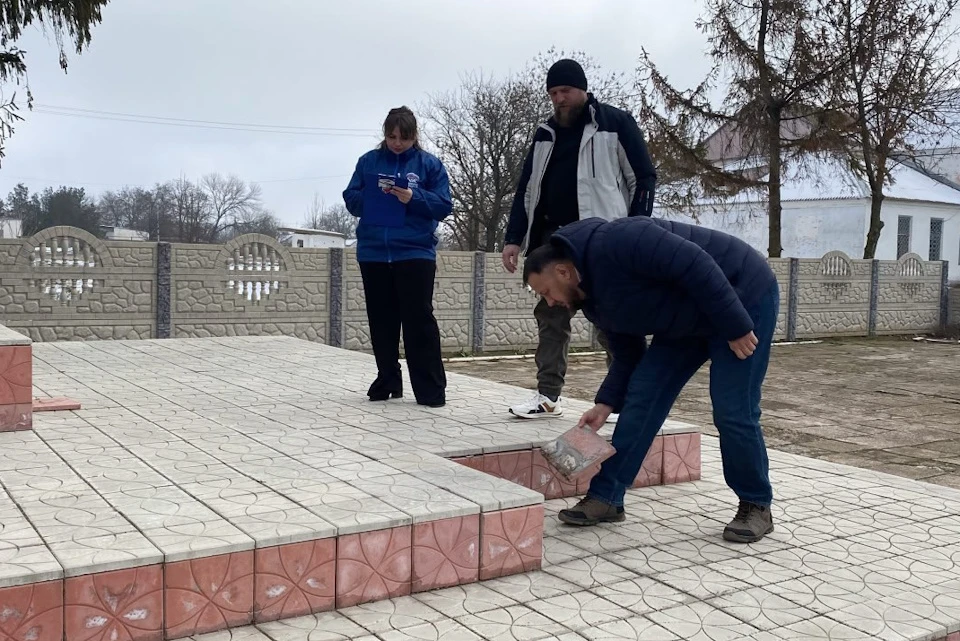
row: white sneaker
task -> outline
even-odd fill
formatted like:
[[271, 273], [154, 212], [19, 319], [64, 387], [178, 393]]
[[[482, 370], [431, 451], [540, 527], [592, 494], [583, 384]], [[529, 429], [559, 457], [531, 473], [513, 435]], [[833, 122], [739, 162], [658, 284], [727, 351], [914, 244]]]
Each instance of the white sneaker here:
[[529, 400], [523, 403], [513, 406], [509, 408], [510, 413], [520, 418], [529, 419], [554, 418], [562, 415], [562, 409], [559, 396], [556, 402], [552, 401], [544, 395], [538, 393]]
[[615, 413], [611, 413], [608, 417], [606, 421], [607, 424], [616, 424], [619, 418], [619, 414]]

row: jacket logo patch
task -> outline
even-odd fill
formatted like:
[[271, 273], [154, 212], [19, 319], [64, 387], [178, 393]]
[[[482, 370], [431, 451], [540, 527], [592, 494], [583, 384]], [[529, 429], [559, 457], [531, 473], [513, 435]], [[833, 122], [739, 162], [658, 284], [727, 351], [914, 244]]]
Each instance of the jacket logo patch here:
[[407, 178], [409, 188], [413, 189], [417, 187], [419, 182], [420, 178], [416, 173], [411, 173], [406, 174], [406, 180]]

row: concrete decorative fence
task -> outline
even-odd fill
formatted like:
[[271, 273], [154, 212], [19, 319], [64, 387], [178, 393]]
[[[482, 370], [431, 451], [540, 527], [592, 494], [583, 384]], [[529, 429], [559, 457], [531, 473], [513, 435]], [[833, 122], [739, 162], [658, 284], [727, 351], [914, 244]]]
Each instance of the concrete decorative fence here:
[[[261, 335], [288, 335], [356, 350], [369, 349], [369, 334], [360, 274], [353, 250], [285, 248], [267, 235], [243, 235], [223, 245], [102, 241], [77, 228], [55, 227], [24, 239], [0, 239], [0, 322], [39, 341]], [[935, 332], [947, 324], [950, 310], [945, 262], [931, 262], [909, 253], [897, 261], [855, 260], [838, 251], [817, 259], [770, 259], [781, 287], [781, 309], [776, 336], [781, 339]], [[537, 341], [533, 309], [538, 299], [522, 285], [519, 276], [505, 273], [496, 254], [440, 252], [435, 301], [444, 349], [450, 352], [514, 351], [533, 348]], [[594, 331], [581, 315], [573, 320], [574, 347], [595, 346]]]
[[0, 239], [0, 323], [28, 334], [35, 341], [150, 338], [156, 336], [156, 244], [118, 241], [104, 242], [84, 231], [73, 227], [52, 227], [26, 239]]
[[169, 324], [169, 332], [157, 336], [178, 338], [243, 335], [286, 335], [327, 343], [330, 338], [330, 252], [284, 247], [268, 236], [249, 234], [237, 238], [224, 245], [161, 244], [162, 252], [170, 251], [169, 290], [169, 306], [158, 305], [158, 326]]
[[960, 284], [952, 286], [949, 290], [948, 295], [948, 299], [947, 324], [951, 327], [957, 328], [960, 327]]

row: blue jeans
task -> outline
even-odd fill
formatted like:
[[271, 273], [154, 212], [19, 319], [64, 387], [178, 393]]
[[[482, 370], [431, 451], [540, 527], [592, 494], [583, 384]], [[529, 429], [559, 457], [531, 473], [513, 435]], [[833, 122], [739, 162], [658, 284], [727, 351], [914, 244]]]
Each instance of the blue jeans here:
[[730, 348], [727, 341], [720, 338], [695, 339], [678, 343], [657, 342], [656, 337], [631, 376], [624, 405], [611, 441], [617, 453], [605, 462], [591, 483], [588, 496], [616, 506], [622, 506], [626, 489], [632, 485], [641, 467], [645, 456], [683, 387], [706, 361], [710, 360], [710, 394], [713, 406], [713, 420], [719, 432], [725, 482], [741, 500], [764, 506], [772, 504], [772, 490], [769, 478], [769, 462], [760, 424], [761, 387], [767, 370], [779, 309], [779, 288], [775, 283], [757, 304], [747, 309], [755, 325], [754, 332], [759, 342], [753, 355], [741, 361]]

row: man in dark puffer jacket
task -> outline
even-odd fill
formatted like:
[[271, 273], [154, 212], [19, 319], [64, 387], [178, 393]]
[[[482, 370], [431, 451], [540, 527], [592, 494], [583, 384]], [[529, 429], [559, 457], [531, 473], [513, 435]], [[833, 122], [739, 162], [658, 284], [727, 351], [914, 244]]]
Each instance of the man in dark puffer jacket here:
[[[621, 412], [612, 440], [617, 453], [605, 462], [580, 504], [559, 514], [561, 520], [575, 526], [624, 520], [623, 496], [636, 477], [647, 452], [685, 383], [710, 359], [710, 389], [716, 427], [720, 433], [725, 480], [741, 500], [737, 515], [723, 532], [725, 540], [754, 543], [773, 530], [768, 460], [759, 420], [761, 388], [767, 368], [779, 309], [779, 292], [776, 278], [763, 256], [740, 239], [708, 228], [637, 216], [610, 222], [595, 218], [572, 223], [551, 236], [550, 242], [531, 253], [524, 266], [524, 280], [549, 304], [581, 309], [589, 320], [607, 334], [614, 360], [596, 396], [596, 406], [584, 414], [579, 424], [598, 430], [613, 411]], [[652, 344], [646, 350], [644, 337], [652, 334]]]

